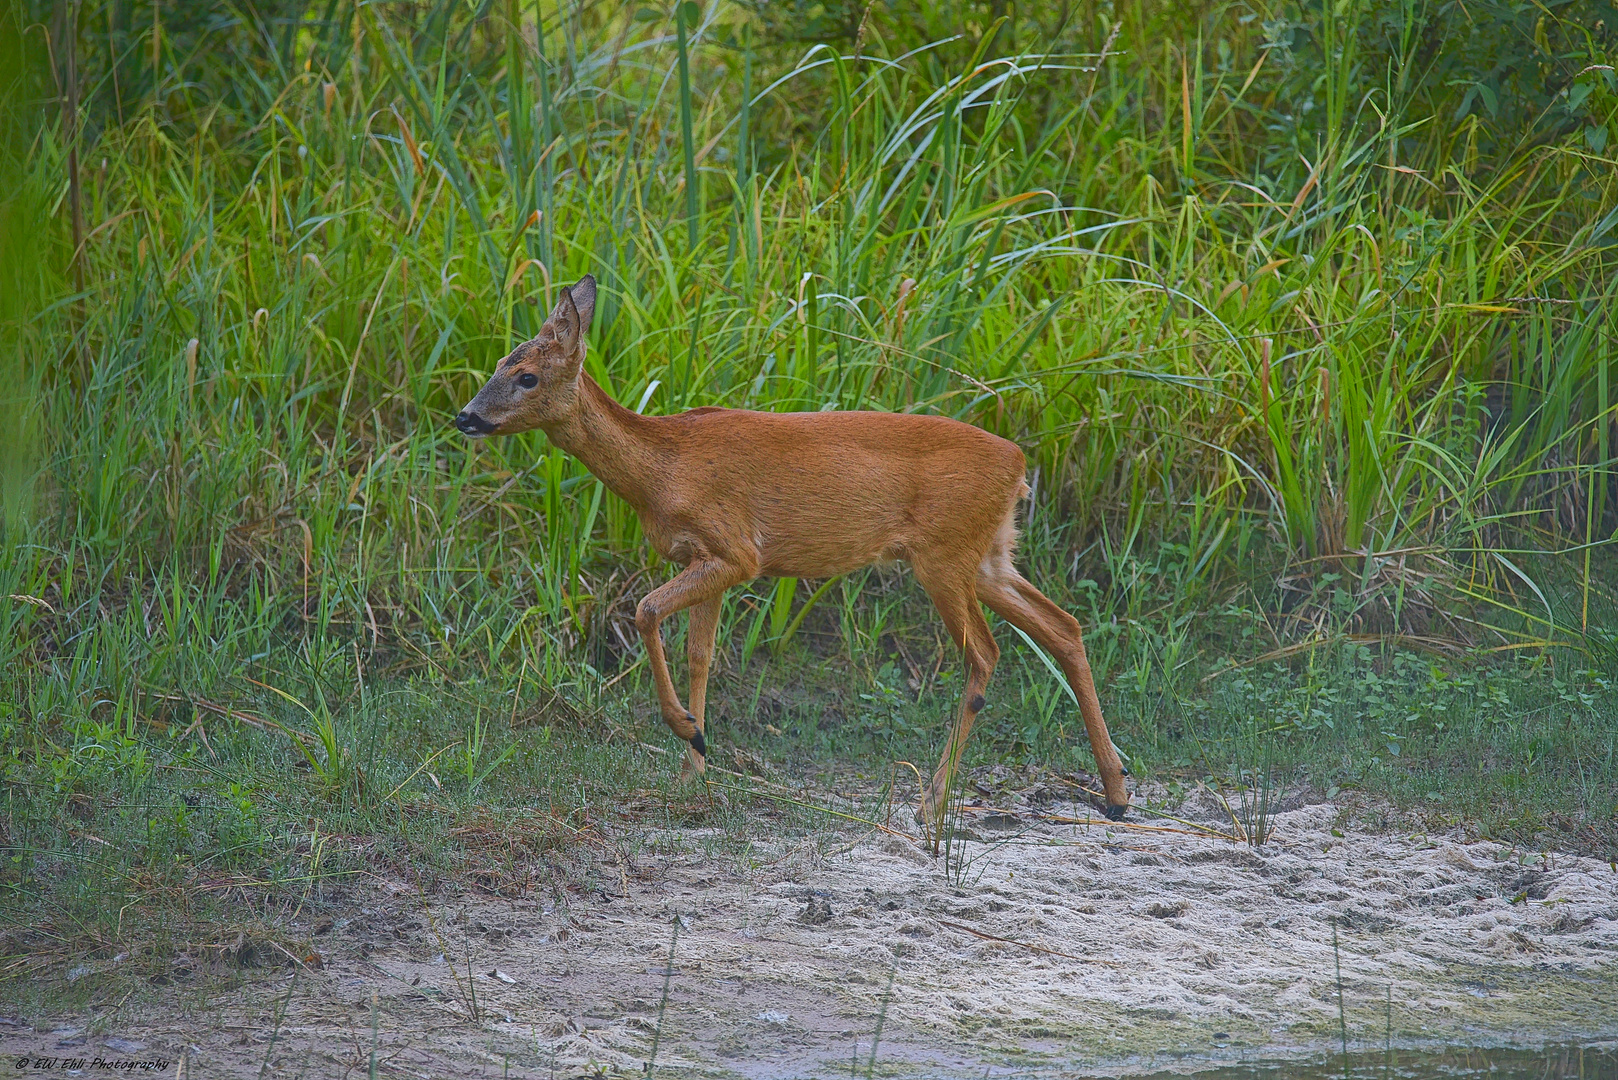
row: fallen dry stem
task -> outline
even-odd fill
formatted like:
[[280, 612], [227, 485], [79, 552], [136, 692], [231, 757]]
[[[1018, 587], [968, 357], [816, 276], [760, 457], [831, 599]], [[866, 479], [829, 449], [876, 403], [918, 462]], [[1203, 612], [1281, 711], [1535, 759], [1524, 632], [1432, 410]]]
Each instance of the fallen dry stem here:
[[[708, 780], [708, 785], [722, 789], [757, 796], [815, 811], [854, 822], [885, 833], [908, 840], [914, 839], [911, 835], [862, 817], [785, 795], [780, 795], [752, 788]], [[717, 771], [745, 779], [756, 779], [709, 764], [708, 771]]]
[[384, 803], [396, 796], [403, 787], [407, 785], [425, 770], [440, 756], [449, 750], [460, 745], [462, 740], [458, 740], [447, 745], [429, 757], [412, 773], [392, 790], [382, 801]]
[[[1139, 805], [1130, 807], [1138, 812], [1178, 823], [1196, 831], [1201, 834], [1234, 842], [1241, 842], [1241, 838], [1192, 821]], [[1110, 827], [1145, 829], [1159, 831], [1180, 831], [1123, 822], [1103, 821], [1095, 821], [1088, 819], [1074, 819], [1063, 823], [1104, 825]], [[1098, 799], [1105, 799], [1104, 794], [1054, 774], [1051, 778], [1071, 788]]]
[[1202, 678], [1198, 685], [1205, 685], [1214, 680], [1237, 670], [1287, 658], [1322, 647], [1334, 645], [1346, 641], [1361, 644], [1382, 644], [1420, 649], [1449, 657], [1465, 654], [1467, 643], [1451, 638], [1405, 634], [1354, 633], [1323, 635], [1275, 649], [1246, 660], [1233, 660], [1225, 666], [1219, 667]]
[[[1213, 838], [1231, 842], [1238, 842], [1237, 837], [1200, 826], [1193, 825], [1192, 829], [1085, 818], [1035, 812], [1029, 816], [1048, 823], [1124, 829], [1126, 830], [1185, 835], [1200, 838]], [[967, 811], [1004, 813], [991, 807], [967, 807]]]
[[1013, 939], [1003, 937], [976, 930], [964, 925], [944, 920], [938, 920], [939, 925], [990, 941], [1017, 946], [1033, 952], [1071, 959], [1084, 963], [1118, 967], [1124, 966], [1121, 962], [1080, 956]]
[[197, 709], [221, 715], [229, 719], [235, 719], [261, 730], [279, 733], [312, 746], [318, 745], [317, 740], [306, 733], [290, 729], [273, 720], [268, 720], [199, 698], [167, 694], [148, 690], [143, 692], [153, 698], [166, 701], [191, 704]]

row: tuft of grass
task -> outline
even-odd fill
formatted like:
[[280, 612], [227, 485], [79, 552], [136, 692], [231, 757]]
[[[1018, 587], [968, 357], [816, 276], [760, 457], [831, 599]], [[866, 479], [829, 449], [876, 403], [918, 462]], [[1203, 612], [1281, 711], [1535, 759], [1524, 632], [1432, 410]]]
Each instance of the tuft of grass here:
[[1251, 846], [1261, 847], [1274, 832], [1274, 817], [1286, 795], [1284, 778], [1278, 775], [1275, 766], [1275, 743], [1268, 731], [1260, 731], [1255, 724], [1248, 735], [1246, 750], [1247, 765], [1238, 768], [1236, 778], [1239, 785], [1239, 830]]

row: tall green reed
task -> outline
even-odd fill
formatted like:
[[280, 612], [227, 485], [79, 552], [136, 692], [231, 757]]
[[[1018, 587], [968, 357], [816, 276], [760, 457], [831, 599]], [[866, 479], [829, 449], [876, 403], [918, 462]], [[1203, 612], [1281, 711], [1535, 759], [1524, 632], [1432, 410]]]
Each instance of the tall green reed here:
[[[33, 264], [33, 298], [3, 319], [21, 369], [8, 386], [40, 387], [8, 443], [10, 526], [3, 570], [23, 600], [0, 604], [37, 676], [63, 648], [109, 683], [210, 683], [278, 654], [289, 640], [359, 639], [434, 677], [511, 668], [521, 652], [553, 683], [624, 663], [633, 595], [657, 574], [630, 510], [537, 434], [469, 447], [446, 424], [511, 341], [537, 329], [558, 284], [594, 272], [605, 285], [589, 369], [620, 401], [653, 413], [702, 403], [768, 409], [883, 408], [957, 415], [1019, 441], [1037, 484], [1026, 548], [1067, 601], [1087, 575], [1130, 620], [1147, 617], [1145, 582], [1169, 573], [1185, 598], [1250, 573], [1256, 551], [1281, 580], [1350, 577], [1359, 627], [1482, 636], [1523, 630], [1471, 610], [1478, 597], [1521, 610], [1518, 547], [1604, 543], [1613, 532], [1611, 270], [1612, 172], [1584, 129], [1610, 115], [1613, 89], [1600, 70], [1578, 73], [1580, 130], [1549, 140], [1495, 138], [1496, 158], [1479, 160], [1480, 121], [1454, 115], [1410, 59], [1411, 7], [1390, 70], [1366, 73], [1363, 11], [1315, 24], [1327, 74], [1319, 100], [1299, 82], [1308, 50], [1210, 8], [1194, 35], [1153, 7], [1098, 26], [1063, 25], [1037, 52], [995, 52], [1032, 32], [918, 40], [902, 19], [873, 15], [860, 43], [787, 44], [744, 7], [679, 5], [674, 22], [596, 8], [561, 17], [515, 2], [482, 19], [444, 2], [406, 15], [341, 3], [234, 30], [177, 24], [153, 36], [159, 80], [141, 85], [92, 10], [80, 26], [92, 86], [77, 133], [38, 115], [11, 151], [12, 209], [59, 190], [70, 142], [78, 145], [88, 227], [84, 326], [65, 284], [72, 233], [58, 200]], [[747, 648], [789, 637], [797, 586], [781, 583], [751, 621]], [[82, 386], [60, 376], [58, 359], [77, 334], [89, 362]], [[1531, 635], [1569, 624], [1550, 611]]]

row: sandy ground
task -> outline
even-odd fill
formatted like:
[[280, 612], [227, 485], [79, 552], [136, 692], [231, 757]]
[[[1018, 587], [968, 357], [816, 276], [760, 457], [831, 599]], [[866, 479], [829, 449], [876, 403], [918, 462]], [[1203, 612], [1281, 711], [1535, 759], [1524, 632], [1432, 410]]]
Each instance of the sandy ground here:
[[[146, 1074], [219, 1077], [367, 1076], [374, 1042], [379, 1077], [643, 1075], [656, 1043], [656, 1068], [691, 1075], [799, 1078], [865, 1075], [878, 1022], [877, 1076], [1122, 1076], [1321, 1051], [1339, 1040], [1338, 967], [1350, 1040], [1371, 1047], [1618, 1039], [1618, 869], [1588, 858], [1522, 858], [1496, 844], [1364, 831], [1347, 810], [1322, 802], [1281, 813], [1274, 838], [1260, 849], [1182, 832], [1048, 822], [1023, 809], [973, 814], [964, 871], [951, 874], [910, 839], [880, 833], [850, 834], [841, 851], [806, 841], [755, 847], [746, 860], [704, 857], [700, 831], [672, 836], [623, 871], [617, 894], [559, 905], [546, 900], [424, 899], [405, 884], [379, 886], [352, 909], [286, 928], [319, 950], [319, 971], [261, 963], [221, 979], [184, 956], [154, 1001], [75, 1017], [0, 1019], [0, 1076], [33, 1074], [16, 1066], [24, 1055], [153, 1062]], [[1214, 824], [1224, 810], [1202, 793], [1180, 812]], [[1042, 812], [1085, 819], [1094, 813], [1082, 804], [1051, 804]]]

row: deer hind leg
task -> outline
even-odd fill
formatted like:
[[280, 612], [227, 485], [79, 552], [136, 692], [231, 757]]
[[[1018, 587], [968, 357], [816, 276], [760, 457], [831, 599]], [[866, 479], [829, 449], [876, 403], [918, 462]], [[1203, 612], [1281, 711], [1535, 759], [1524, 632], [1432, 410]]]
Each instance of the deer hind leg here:
[[684, 609], [710, 601], [718, 602], [726, 589], [750, 576], [744, 571], [717, 559], [694, 560], [673, 579], [649, 593], [637, 607], [636, 624], [645, 645], [663, 720], [676, 735], [689, 742], [694, 755], [690, 760], [699, 774], [705, 770], [706, 743], [698, 718], [681, 704], [670, 677], [659, 628], [663, 619]]
[[933, 577], [917, 566], [917, 573], [944, 621], [951, 637], [962, 650], [966, 669], [966, 682], [959, 712], [941, 760], [930, 784], [923, 789], [916, 819], [923, 824], [938, 827], [941, 823], [953, 774], [961, 758], [975, 718], [986, 705], [984, 694], [999, 655], [999, 651], [968, 581]]
[[[687, 634], [687, 652], [690, 680], [688, 704], [698, 734], [705, 740], [705, 719], [706, 687], [715, 643], [723, 597], [722, 593], [693, 605], [689, 610], [689, 624]], [[689, 748], [685, 770], [699, 775], [705, 771], [705, 751], [699, 755], [694, 744]]]
[[1077, 620], [1046, 597], [1014, 569], [1008, 551], [992, 553], [980, 569], [976, 589], [977, 597], [1004, 619], [1019, 628], [1057, 660], [1077, 698], [1105, 790], [1108, 818], [1121, 820], [1129, 804], [1121, 762], [1107, 730]]

